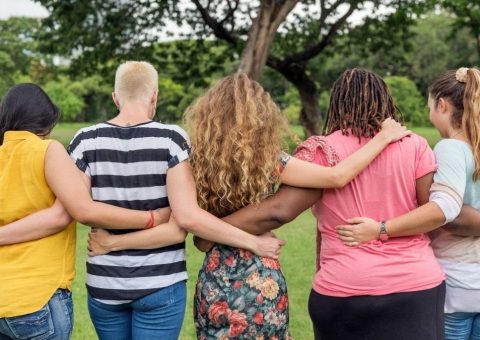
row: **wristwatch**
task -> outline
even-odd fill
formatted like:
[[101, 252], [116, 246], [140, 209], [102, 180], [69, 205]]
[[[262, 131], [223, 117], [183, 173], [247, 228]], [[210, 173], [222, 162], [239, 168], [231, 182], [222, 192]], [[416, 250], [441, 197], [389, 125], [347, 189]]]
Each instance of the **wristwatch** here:
[[383, 242], [387, 241], [389, 238], [389, 236], [387, 232], [385, 221], [381, 221], [380, 224], [380, 228], [379, 239]]

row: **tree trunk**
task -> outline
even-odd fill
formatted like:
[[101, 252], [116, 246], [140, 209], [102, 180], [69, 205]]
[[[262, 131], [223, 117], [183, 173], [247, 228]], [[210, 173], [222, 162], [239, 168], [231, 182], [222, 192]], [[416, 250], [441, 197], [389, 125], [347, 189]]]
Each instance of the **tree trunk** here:
[[[302, 107], [300, 114], [300, 122], [303, 128], [306, 138], [312, 135], [321, 135], [322, 131], [322, 115], [320, 111], [319, 104], [319, 94], [316, 85], [314, 89], [308, 88], [294, 84], [298, 91], [301, 99]], [[310, 78], [309, 80], [313, 82]]]
[[241, 59], [238, 71], [247, 73], [253, 79], [257, 80], [261, 77], [263, 69], [266, 63], [270, 48], [274, 40], [278, 28], [287, 16], [300, 0], [262, 0], [260, 4], [257, 17], [253, 19], [245, 46], [243, 50]]
[[306, 71], [306, 63], [302, 64], [293, 63], [289, 64], [283, 62], [279, 60], [274, 60], [269, 57], [267, 64], [279, 72], [290, 82], [295, 86], [298, 91], [301, 100], [302, 106], [300, 114], [300, 122], [305, 133], [305, 137], [308, 137], [312, 135], [321, 135], [322, 117], [319, 105], [319, 91], [313, 79], [309, 77]]

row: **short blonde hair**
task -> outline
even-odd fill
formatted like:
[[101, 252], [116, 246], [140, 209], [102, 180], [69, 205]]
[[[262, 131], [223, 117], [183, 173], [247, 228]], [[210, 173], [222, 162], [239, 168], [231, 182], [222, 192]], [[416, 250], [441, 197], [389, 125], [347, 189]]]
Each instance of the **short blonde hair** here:
[[153, 91], [158, 90], [158, 74], [154, 67], [150, 63], [143, 61], [128, 61], [118, 66], [115, 77], [115, 86], [114, 88], [115, 94], [120, 103], [124, 103], [125, 101], [136, 100], [148, 101], [152, 95]]

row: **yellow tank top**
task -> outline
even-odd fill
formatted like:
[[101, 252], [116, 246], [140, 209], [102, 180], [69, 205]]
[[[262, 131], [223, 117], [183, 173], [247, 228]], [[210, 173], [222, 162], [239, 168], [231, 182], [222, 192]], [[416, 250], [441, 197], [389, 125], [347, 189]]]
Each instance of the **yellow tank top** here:
[[[44, 306], [58, 288], [70, 289], [75, 273], [75, 241], [76, 233], [74, 221], [67, 228], [56, 234], [38, 240], [5, 246], [0, 246], [0, 317], [9, 317], [27, 314], [38, 310]], [[4, 136], [4, 141], [0, 148], [0, 227], [37, 211], [50, 207], [53, 203], [55, 198], [46, 181], [44, 171], [44, 159], [50, 140], [41, 140], [38, 136], [26, 131], [7, 131]]]

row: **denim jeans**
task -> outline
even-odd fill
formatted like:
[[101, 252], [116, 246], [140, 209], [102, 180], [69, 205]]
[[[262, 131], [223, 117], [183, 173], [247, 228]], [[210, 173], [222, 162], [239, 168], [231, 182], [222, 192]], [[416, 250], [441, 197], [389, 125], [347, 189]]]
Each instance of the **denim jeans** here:
[[20, 316], [12, 317], [0, 318], [0, 340], [18, 339], [41, 340], [68, 340], [71, 334], [73, 325], [73, 305], [71, 292], [59, 288], [50, 299], [46, 305], [36, 312]]
[[178, 339], [184, 317], [186, 301], [186, 284], [184, 280], [168, 287], [162, 288], [151, 294], [126, 304], [114, 305], [101, 303], [90, 296], [88, 298], [89, 313], [97, 333], [100, 340], [151, 340], [155, 339], [168, 340], [174, 340]]
[[445, 314], [445, 340], [480, 340], [480, 313], [468, 313], [459, 312], [455, 313], [449, 313]]

